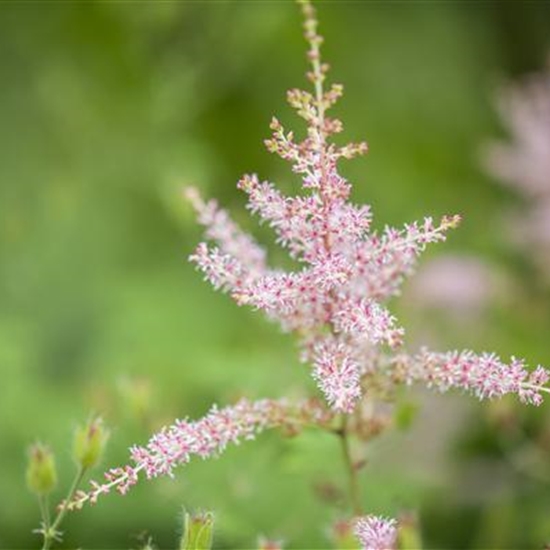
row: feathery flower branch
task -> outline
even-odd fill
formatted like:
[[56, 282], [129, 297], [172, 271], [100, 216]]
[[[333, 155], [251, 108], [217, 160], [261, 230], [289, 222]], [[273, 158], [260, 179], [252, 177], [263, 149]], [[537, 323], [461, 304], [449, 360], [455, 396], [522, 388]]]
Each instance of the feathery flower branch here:
[[396, 355], [393, 359], [393, 375], [398, 379], [410, 384], [414, 382], [423, 382], [429, 387], [444, 391], [454, 388], [471, 392], [480, 399], [494, 399], [509, 394], [516, 394], [522, 403], [538, 406], [543, 402], [542, 393], [550, 393], [547, 383], [550, 379], [550, 371], [540, 366], [531, 371], [527, 370], [523, 360], [512, 357], [509, 363], [505, 363], [494, 353], [476, 354], [468, 350], [444, 352], [433, 352], [423, 347], [417, 355]]
[[150, 479], [163, 475], [173, 476], [174, 467], [186, 464], [195, 456], [205, 459], [217, 456], [225, 450], [229, 444], [237, 445], [242, 441], [253, 440], [257, 434], [267, 429], [278, 427], [292, 432], [307, 427], [314, 426], [324, 429], [331, 430], [334, 415], [314, 400], [308, 400], [293, 404], [284, 399], [278, 400], [265, 399], [252, 402], [242, 398], [236, 405], [220, 409], [214, 405], [208, 414], [196, 421], [178, 420], [151, 437], [146, 446], [135, 446], [131, 448], [131, 456], [133, 464], [109, 470], [105, 475], [106, 481], [102, 483], [91, 481], [91, 489], [87, 491], [78, 491], [70, 502], [64, 502], [60, 505], [69, 509], [79, 509], [87, 502], [94, 504], [100, 495], [109, 493], [113, 488], [121, 494], [126, 494], [129, 489], [138, 482], [140, 474]]

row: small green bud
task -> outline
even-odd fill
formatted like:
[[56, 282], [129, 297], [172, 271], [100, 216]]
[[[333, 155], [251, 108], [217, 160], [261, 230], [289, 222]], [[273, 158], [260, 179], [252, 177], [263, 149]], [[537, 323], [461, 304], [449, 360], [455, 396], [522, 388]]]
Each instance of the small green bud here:
[[265, 537], [260, 537], [258, 541], [258, 550], [282, 550], [283, 546], [281, 541], [277, 541], [264, 538]]
[[407, 513], [400, 515], [398, 523], [399, 524], [398, 535], [398, 547], [402, 550], [422, 550], [422, 539], [418, 519], [414, 513]]
[[152, 399], [152, 389], [150, 381], [146, 378], [139, 378], [124, 378], [119, 381], [119, 390], [126, 410], [134, 417], [141, 421], [147, 420], [150, 414]]
[[157, 550], [156, 546], [155, 546], [151, 537], [149, 537], [144, 544], [144, 545], [139, 548], [139, 550]]
[[54, 455], [48, 447], [40, 443], [36, 443], [30, 448], [29, 455], [29, 459], [26, 474], [26, 479], [29, 490], [38, 495], [45, 495], [51, 492], [55, 487], [57, 483], [57, 474]]
[[191, 514], [184, 512], [184, 531], [180, 543], [179, 550], [210, 550], [212, 546], [214, 518], [213, 514], [209, 512], [203, 512]]
[[75, 433], [73, 445], [73, 454], [75, 461], [79, 464], [82, 469], [88, 469], [94, 467], [100, 459], [106, 445], [109, 435], [108, 430], [104, 427], [102, 419], [98, 417], [90, 421], [84, 426], [78, 427]]

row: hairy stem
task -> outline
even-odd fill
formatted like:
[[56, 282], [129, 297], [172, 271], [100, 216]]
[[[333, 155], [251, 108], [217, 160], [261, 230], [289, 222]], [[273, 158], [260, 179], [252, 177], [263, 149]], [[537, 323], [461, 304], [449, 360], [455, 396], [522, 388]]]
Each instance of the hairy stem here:
[[50, 523], [50, 517], [47, 498], [45, 495], [39, 495], [38, 500], [42, 522], [45, 531], [49, 529]]
[[57, 530], [61, 523], [68, 509], [67, 504], [73, 499], [74, 495], [86, 472], [86, 469], [79, 466], [75, 477], [65, 500], [61, 506], [52, 524], [45, 527], [44, 534], [44, 540], [42, 550], [49, 550], [55, 539], [58, 538], [59, 534]]

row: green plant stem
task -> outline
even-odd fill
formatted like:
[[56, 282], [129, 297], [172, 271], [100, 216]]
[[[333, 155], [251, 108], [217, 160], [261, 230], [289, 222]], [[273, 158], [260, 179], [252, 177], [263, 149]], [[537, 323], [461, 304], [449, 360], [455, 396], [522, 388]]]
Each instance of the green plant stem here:
[[50, 523], [50, 518], [47, 497], [44, 495], [39, 495], [38, 500], [42, 521], [45, 531], [49, 529]]
[[362, 510], [358, 479], [357, 473], [357, 469], [353, 461], [350, 445], [350, 440], [347, 425], [347, 418], [344, 416], [342, 427], [337, 433], [340, 437], [342, 450], [344, 459], [344, 463], [348, 477], [349, 491], [351, 506], [355, 515], [362, 515]]
[[52, 524], [48, 526], [44, 531], [44, 540], [42, 550], [49, 550], [54, 540], [57, 538], [58, 534], [57, 530], [61, 523], [68, 509], [67, 505], [72, 499], [87, 470], [79, 466], [75, 477], [65, 500], [57, 514]]

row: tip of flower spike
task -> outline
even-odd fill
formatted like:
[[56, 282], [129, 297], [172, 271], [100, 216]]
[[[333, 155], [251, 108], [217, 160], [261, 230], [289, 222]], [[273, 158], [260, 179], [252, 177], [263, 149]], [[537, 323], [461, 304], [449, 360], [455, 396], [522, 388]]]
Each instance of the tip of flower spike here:
[[247, 294], [235, 292], [231, 294], [231, 296], [239, 306], [248, 304], [250, 301], [250, 296]]
[[187, 186], [183, 188], [182, 189], [182, 194], [186, 199], [190, 199], [190, 200], [198, 196], [198, 192], [195, 186]]
[[183, 198], [187, 200], [195, 209], [199, 209], [203, 206], [203, 202], [200, 194], [197, 188], [193, 186], [189, 186], [182, 189], [182, 194]]
[[241, 190], [246, 192], [250, 192], [254, 187], [258, 185], [258, 176], [255, 174], [249, 175], [251, 174], [246, 174], [237, 182], [237, 188]]
[[448, 216], [443, 216], [443, 217], [441, 221], [441, 225], [446, 228], [452, 229], [456, 228], [460, 224], [462, 220], [462, 216], [459, 214], [454, 214], [456, 215]]
[[277, 118], [273, 116], [272, 118], [269, 126], [271, 130], [276, 131], [278, 131], [282, 129], [282, 125], [281, 124]]
[[366, 154], [368, 151], [368, 143], [364, 142], [351, 143], [340, 148], [340, 153], [339, 151], [340, 156], [349, 160], [357, 156]]
[[283, 550], [283, 541], [279, 540], [274, 540], [268, 539], [264, 537], [260, 537], [258, 541], [258, 550]]

